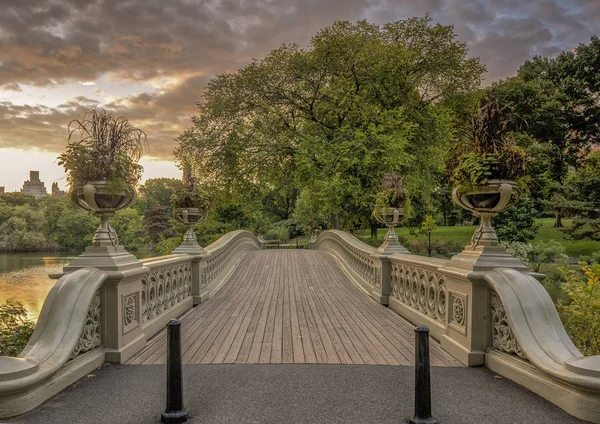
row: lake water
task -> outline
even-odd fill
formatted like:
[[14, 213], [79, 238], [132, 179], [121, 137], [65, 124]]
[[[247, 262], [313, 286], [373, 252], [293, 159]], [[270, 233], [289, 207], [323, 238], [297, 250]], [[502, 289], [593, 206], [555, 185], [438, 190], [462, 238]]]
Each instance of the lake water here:
[[10, 300], [20, 301], [28, 311], [29, 317], [36, 321], [48, 292], [56, 281], [49, 278], [47, 274], [62, 272], [62, 267], [71, 260], [74, 254], [55, 252], [50, 253], [28, 253], [0, 254], [0, 303]]
[[[0, 303], [10, 300], [20, 301], [28, 311], [28, 315], [32, 320], [36, 321], [48, 293], [56, 281], [48, 277], [49, 274], [62, 272], [62, 268], [76, 255], [72, 253], [50, 252], [52, 253], [22, 253], [0, 254]], [[148, 252], [135, 253], [137, 257], [144, 257], [151, 256]]]

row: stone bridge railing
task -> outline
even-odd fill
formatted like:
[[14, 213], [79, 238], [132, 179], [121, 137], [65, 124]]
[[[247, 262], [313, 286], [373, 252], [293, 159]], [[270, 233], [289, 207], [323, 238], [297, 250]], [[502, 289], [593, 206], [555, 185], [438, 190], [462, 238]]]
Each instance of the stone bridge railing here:
[[[407, 254], [384, 254], [345, 232], [332, 230], [323, 232], [311, 245], [334, 255], [348, 275], [374, 298], [414, 324], [425, 324], [444, 349], [467, 366], [484, 365], [496, 372], [524, 386], [579, 418], [600, 424], [600, 356], [584, 357], [573, 344], [565, 331], [551, 298], [533, 274], [522, 268], [514, 269], [502, 266], [475, 271], [465, 265], [464, 256], [447, 260]], [[507, 263], [504, 253], [499, 262]]]
[[101, 270], [90, 267], [73, 270], [66, 266], [69, 271], [59, 279], [49, 293], [41, 311], [35, 330], [27, 346], [18, 358], [0, 357], [0, 418], [10, 417], [29, 411], [107, 361], [121, 364], [145, 347], [146, 341], [159, 332], [171, 318], [179, 316], [196, 304], [209, 298], [226, 280], [245, 253], [262, 248], [262, 243], [249, 231], [235, 231], [225, 235], [206, 248], [206, 253], [196, 255], [180, 254], [142, 260], [122, 271]]

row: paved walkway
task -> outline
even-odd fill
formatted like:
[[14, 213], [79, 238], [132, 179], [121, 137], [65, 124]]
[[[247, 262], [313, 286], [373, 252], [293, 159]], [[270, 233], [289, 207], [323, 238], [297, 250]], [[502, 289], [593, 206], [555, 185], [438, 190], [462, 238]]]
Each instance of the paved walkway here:
[[[405, 366], [339, 365], [282, 365], [185, 365], [184, 370], [184, 405], [190, 412], [190, 423], [215, 424], [283, 424], [341, 423], [348, 424], [403, 424], [414, 413], [414, 368]], [[79, 424], [144, 424], [157, 423], [165, 406], [165, 365], [107, 365], [100, 370], [81, 380], [31, 413], [6, 421], [21, 424]], [[433, 413], [440, 424], [570, 424], [583, 423], [531, 392], [482, 368], [434, 367], [432, 371], [432, 391]]]
[[[225, 286], [212, 298], [192, 310], [182, 318], [183, 361], [187, 364], [258, 363], [296, 363], [409, 365], [414, 364], [414, 326], [390, 310], [378, 304], [347, 278], [333, 257], [324, 252], [305, 250], [268, 250], [248, 253]], [[166, 339], [162, 332], [152, 340], [145, 349], [130, 360], [130, 364], [164, 364], [166, 360]], [[430, 351], [432, 366], [459, 366], [461, 365], [432, 340]]]

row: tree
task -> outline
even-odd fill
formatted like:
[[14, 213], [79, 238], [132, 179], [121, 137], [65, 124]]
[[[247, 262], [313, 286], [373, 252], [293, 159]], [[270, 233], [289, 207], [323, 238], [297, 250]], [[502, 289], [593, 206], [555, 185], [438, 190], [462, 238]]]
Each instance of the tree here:
[[127, 250], [134, 251], [138, 250], [143, 244], [144, 229], [142, 224], [143, 218], [134, 208], [128, 208], [117, 213], [111, 220], [111, 224], [115, 230], [118, 236], [120, 244], [124, 246]]
[[524, 243], [533, 240], [540, 226], [535, 220], [537, 213], [535, 209], [533, 200], [529, 198], [523, 198], [514, 206], [502, 212], [492, 221], [498, 237], [501, 242], [520, 242]]
[[171, 223], [170, 224], [171, 216], [171, 212], [169, 207], [155, 205], [146, 210], [144, 215], [142, 224], [146, 239], [153, 245], [155, 245], [165, 238], [169, 238], [174, 236]]
[[574, 215], [573, 220], [573, 225], [564, 231], [573, 239], [578, 240], [583, 239], [600, 240], [600, 152], [596, 152], [589, 156], [582, 166], [568, 176], [563, 190], [560, 197], [564, 199], [564, 209]]
[[182, 189], [182, 181], [178, 179], [168, 178], [156, 178], [154, 179], [148, 179], [139, 189], [140, 196], [134, 207], [136, 209], [143, 215], [150, 209], [157, 206], [169, 208], [171, 203], [171, 197], [176, 193]]
[[27, 251], [35, 251], [47, 248], [48, 243], [43, 233], [44, 223], [43, 211], [33, 209], [26, 204], [22, 206], [15, 206], [11, 211], [11, 215], [0, 227], [0, 251], [8, 251], [12, 252]]
[[465, 45], [456, 41], [452, 27], [432, 23], [429, 17], [389, 23], [382, 27], [362, 21], [355, 23], [337, 22], [316, 34], [306, 50], [294, 45], [285, 45], [235, 73], [219, 75], [209, 82], [193, 127], [181, 134], [175, 154], [179, 161], [191, 161], [200, 181], [212, 190], [226, 193], [224, 197], [248, 201], [251, 194], [277, 191], [285, 175], [296, 174], [296, 191], [308, 190], [318, 199], [319, 215], [328, 215], [333, 228], [341, 221], [346, 229], [369, 224], [377, 186], [383, 175], [391, 172], [406, 176], [410, 189], [427, 200], [442, 171], [444, 149], [453, 136], [453, 112], [445, 103], [471, 92], [479, 85], [484, 68], [477, 59], [468, 58]]
[[[522, 65], [518, 72], [517, 76], [493, 85], [490, 90], [506, 104], [510, 105], [513, 113], [517, 118], [515, 130], [524, 132], [540, 143], [544, 144], [546, 148], [538, 150], [542, 162], [546, 161], [549, 179], [561, 186], [568, 174], [569, 167], [578, 167], [585, 154], [592, 146], [600, 141], [600, 84], [597, 77], [600, 67], [598, 59], [600, 52], [600, 40], [593, 36], [589, 45], [582, 44], [575, 50], [562, 53], [554, 59], [536, 57]], [[555, 226], [562, 226], [560, 219], [561, 214], [558, 210]]]
[[21, 303], [8, 300], [4, 304], [0, 304], [0, 356], [18, 356], [27, 344], [34, 330], [35, 325], [27, 316], [27, 312]]
[[58, 220], [56, 224], [56, 234], [55, 238], [60, 248], [64, 250], [73, 250], [80, 251], [91, 245], [94, 234], [99, 225], [99, 219], [87, 212], [72, 208], [67, 208]]

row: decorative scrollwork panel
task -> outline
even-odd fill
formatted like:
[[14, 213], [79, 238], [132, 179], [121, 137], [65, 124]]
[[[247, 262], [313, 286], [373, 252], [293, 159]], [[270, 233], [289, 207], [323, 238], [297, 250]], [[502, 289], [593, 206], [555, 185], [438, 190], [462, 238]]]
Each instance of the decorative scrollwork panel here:
[[392, 297], [408, 307], [432, 318], [443, 324], [446, 322], [447, 306], [447, 296], [446, 281], [444, 276], [437, 272], [420, 269], [406, 264], [398, 263], [392, 263], [390, 289]]
[[519, 357], [526, 359], [527, 357], [518, 341], [514, 335], [507, 317], [505, 308], [500, 298], [496, 292], [492, 291], [491, 293], [492, 331], [492, 342], [494, 348], [504, 352], [513, 354]]
[[186, 263], [158, 269], [151, 272], [142, 279], [141, 302], [142, 322], [148, 321], [168, 311], [175, 306], [191, 296], [191, 282], [192, 278], [191, 263]]
[[94, 296], [90, 305], [82, 332], [78, 340], [76, 345], [71, 354], [70, 359], [77, 357], [79, 355], [97, 348], [101, 346], [101, 334], [100, 330], [101, 322], [101, 302], [100, 291], [97, 291]]

